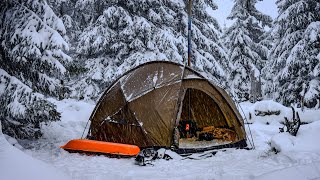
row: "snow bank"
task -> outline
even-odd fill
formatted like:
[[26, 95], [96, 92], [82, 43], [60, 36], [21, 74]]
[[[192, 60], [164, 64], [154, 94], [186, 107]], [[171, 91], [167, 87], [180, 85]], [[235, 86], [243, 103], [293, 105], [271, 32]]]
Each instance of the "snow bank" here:
[[1, 121], [0, 123], [0, 169], [1, 179], [6, 180], [22, 180], [20, 179], [29, 180], [65, 180], [69, 179], [63, 174], [57, 171], [57, 170], [41, 161], [35, 159], [23, 153], [23, 152], [12, 146], [8, 143], [1, 131]]
[[[244, 117], [245, 116], [248, 120], [249, 123], [257, 122], [266, 123], [282, 122], [284, 121], [284, 117], [286, 117], [289, 119], [293, 118], [292, 117], [292, 112], [291, 108], [286, 107], [272, 100], [268, 100], [264, 101], [260, 101], [253, 104], [254, 103], [246, 102], [240, 103], [240, 105], [243, 110], [243, 113], [240, 109], [240, 111]], [[259, 115], [259, 112], [275, 112], [280, 110], [280, 114], [276, 115]]]
[[[283, 105], [272, 100], [267, 100], [263, 101], [260, 101], [255, 103], [245, 102], [240, 103], [240, 105], [243, 110], [243, 112], [240, 108], [240, 112], [244, 118], [245, 117], [246, 117], [249, 123], [259, 122], [262, 123], [277, 123], [284, 122], [284, 118], [286, 117], [290, 120], [291, 120], [293, 115], [292, 110], [291, 108], [283, 106]], [[309, 123], [319, 120], [320, 114], [320, 110], [318, 109], [306, 109], [303, 111], [299, 108], [295, 108], [295, 111], [299, 113], [300, 118], [302, 122]], [[261, 112], [268, 113], [273, 112], [277, 112], [277, 111], [281, 112], [277, 115], [262, 115]]]
[[293, 136], [288, 133], [280, 133], [275, 135], [271, 140], [271, 147], [276, 149], [277, 151], [282, 152], [298, 151], [301, 152], [320, 152], [320, 144], [317, 140], [318, 137], [320, 137], [320, 121], [317, 121], [306, 125], [302, 125], [299, 130], [297, 134], [297, 136]]

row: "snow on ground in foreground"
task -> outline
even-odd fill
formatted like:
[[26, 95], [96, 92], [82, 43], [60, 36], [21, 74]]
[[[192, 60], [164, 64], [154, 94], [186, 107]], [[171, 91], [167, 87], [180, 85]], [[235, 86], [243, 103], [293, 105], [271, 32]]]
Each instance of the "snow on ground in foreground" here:
[[320, 178], [320, 162], [316, 162], [314, 163], [306, 164], [295, 166], [288, 168], [278, 170], [271, 173], [264, 174], [260, 176], [256, 177], [256, 180], [274, 180], [282, 178], [288, 179], [293, 180], [291, 179], [304, 180], [319, 180]]
[[[320, 160], [319, 146], [314, 145], [320, 135], [315, 133], [320, 130], [319, 120], [307, 125], [302, 125], [297, 137], [291, 141], [298, 145], [298, 149], [284, 144], [278, 146], [284, 150], [286, 146], [289, 151], [281, 151], [276, 154], [270, 151], [271, 149], [270, 144], [276, 144], [278, 136], [287, 136], [283, 133], [279, 135], [279, 127], [284, 127], [276, 121], [272, 117], [265, 117], [267, 121], [273, 122], [268, 125], [255, 119], [250, 127], [256, 148], [255, 150], [241, 150], [229, 149], [225, 151], [219, 151], [215, 156], [201, 160], [196, 160], [176, 158], [168, 161], [164, 160], [156, 160], [153, 166], [146, 166], [142, 167], [134, 164], [134, 158], [123, 159], [109, 158], [102, 156], [87, 156], [74, 153], [71, 154], [59, 148], [59, 146], [63, 145], [69, 140], [76, 138], [80, 138], [87, 121], [94, 107], [94, 103], [89, 103], [81, 101], [69, 100], [58, 101], [52, 100], [58, 107], [58, 111], [62, 112], [62, 120], [59, 122], [54, 122], [47, 126], [42, 127], [44, 134], [43, 138], [35, 141], [19, 141], [22, 146], [30, 148], [23, 151], [34, 157], [52, 165], [57, 169], [69, 175], [74, 179], [81, 180], [96, 179], [94, 180], [111, 179], [238, 179], [276, 179], [282, 179], [282, 177], [287, 177], [287, 172], [291, 172], [297, 168], [301, 171], [313, 171], [313, 163], [316, 169]], [[252, 110], [254, 105], [245, 102], [246, 106], [242, 102], [242, 107], [245, 112]], [[318, 114], [320, 110], [310, 110], [307, 115], [311, 117]], [[316, 173], [311, 177], [320, 178]], [[290, 179], [300, 179], [299, 175]], [[269, 104], [273, 102], [261, 102]], [[246, 124], [247, 133], [249, 131]], [[309, 148], [313, 143], [313, 148]]]
[[43, 162], [33, 158], [31, 156], [27, 155], [7, 142], [7, 141], [1, 131], [1, 121], [0, 124], [0, 179], [5, 180], [23, 180], [21, 179], [28, 180], [64, 180], [71, 179], [56, 169], [49, 165]]

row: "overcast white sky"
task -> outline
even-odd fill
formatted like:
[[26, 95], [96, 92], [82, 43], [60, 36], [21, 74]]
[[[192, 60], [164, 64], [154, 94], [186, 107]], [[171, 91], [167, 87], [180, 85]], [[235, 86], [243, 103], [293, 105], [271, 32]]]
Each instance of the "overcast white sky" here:
[[[214, 2], [218, 5], [218, 9], [210, 12], [218, 21], [221, 27], [223, 28], [225, 23], [228, 28], [232, 23], [232, 21], [226, 19], [227, 17], [230, 13], [234, 3], [234, 0], [214, 0]], [[276, 0], [264, 0], [262, 1], [257, 3], [256, 5], [257, 9], [266, 14], [271, 16], [273, 19], [276, 18], [277, 14], [278, 14], [277, 11], [276, 3], [275, 5]]]

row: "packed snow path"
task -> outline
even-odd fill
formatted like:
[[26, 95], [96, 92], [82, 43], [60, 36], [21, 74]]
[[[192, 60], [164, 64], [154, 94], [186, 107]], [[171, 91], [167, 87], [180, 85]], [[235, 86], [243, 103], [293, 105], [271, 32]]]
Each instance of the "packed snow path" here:
[[[218, 152], [215, 156], [200, 160], [196, 160], [175, 158], [169, 161], [163, 160], [157, 160], [153, 162], [154, 166], [135, 166], [133, 158], [125, 159], [110, 158], [103, 156], [87, 156], [74, 153], [71, 154], [58, 147], [75, 138], [80, 138], [87, 121], [94, 107], [94, 103], [78, 102], [74, 100], [70, 100], [56, 101], [52, 100], [57, 106], [59, 111], [62, 112], [62, 120], [43, 127], [44, 136], [40, 140], [32, 141], [20, 141], [21, 145], [30, 149], [23, 149], [24, 152], [51, 165], [60, 170], [74, 179], [80, 180], [97, 179], [185, 179], [262, 179], [278, 177], [279, 176], [290, 177], [290, 173], [293, 174], [292, 179], [301, 179], [301, 177], [316, 179], [320, 177], [320, 144], [317, 140], [320, 135], [320, 121], [316, 121], [307, 125], [303, 125], [298, 133], [297, 137], [290, 137], [283, 133], [279, 134], [279, 129], [282, 125], [269, 119], [271, 123], [267, 126], [265, 121], [259, 122], [257, 121], [250, 125], [256, 148], [255, 150], [238, 150], [232, 149]], [[281, 147], [282, 151], [276, 154], [270, 151], [271, 149], [270, 144]], [[294, 176], [293, 172], [298, 170], [307, 173], [306, 175]], [[247, 112], [253, 107], [246, 103], [244, 111]], [[314, 110], [314, 113], [319, 113], [319, 110]], [[284, 148], [280, 142], [284, 142]], [[306, 138], [310, 140], [302, 139]]]

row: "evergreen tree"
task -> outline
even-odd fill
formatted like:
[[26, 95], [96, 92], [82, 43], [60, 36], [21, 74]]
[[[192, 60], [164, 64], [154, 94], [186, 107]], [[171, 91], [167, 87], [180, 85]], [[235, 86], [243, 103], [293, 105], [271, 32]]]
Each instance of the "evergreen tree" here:
[[261, 13], [254, 7], [258, 0], [235, 0], [235, 3], [232, 9], [231, 13], [227, 18], [235, 21], [231, 27], [227, 29], [223, 37], [226, 46], [228, 50], [228, 56], [230, 61], [232, 65], [231, 71], [230, 82], [231, 89], [233, 93], [240, 101], [244, 101], [249, 100], [250, 94], [250, 75], [256, 79], [258, 79], [260, 75], [260, 72], [267, 58], [268, 48], [261, 42], [264, 32], [265, 34], [263, 27], [267, 25], [267, 26], [271, 26], [272, 19], [268, 16]]
[[270, 72], [270, 62], [273, 61], [268, 59], [269, 57], [270, 51], [273, 45], [273, 40], [271, 34], [271, 29], [266, 32], [266, 33], [262, 35], [262, 40], [260, 43], [268, 49], [268, 56], [267, 61], [264, 65], [264, 66], [261, 70], [262, 89], [262, 93], [263, 99], [272, 99], [273, 97], [273, 76]]
[[271, 51], [270, 60], [273, 60], [270, 64], [270, 71], [273, 75], [275, 99], [286, 105], [303, 102], [309, 107], [314, 107], [320, 97], [319, 91], [320, 83], [320, 67], [319, 63], [320, 59], [320, 2], [317, 0], [278, 0], [276, 3], [278, 7], [279, 14], [274, 23], [274, 27], [272, 32], [272, 36], [275, 42]]
[[6, 5], [2, 12], [1, 29], [1, 34], [0, 38], [2, 42], [2, 46], [9, 61], [3, 61], [3, 68], [10, 74], [16, 77], [35, 91], [54, 96], [63, 96], [66, 90], [63, 86], [63, 81], [61, 81], [67, 73], [65, 66], [72, 59], [63, 51], [68, 50], [68, 45], [63, 36], [66, 32], [63, 24], [60, 18], [57, 17], [45, 1], [39, 0], [34, 1], [9, 1]]
[[[116, 78], [128, 70], [140, 64], [150, 61], [158, 60], [171, 61], [183, 63], [187, 56], [187, 25], [188, 21], [187, 12], [187, 1], [137, 0], [132, 1], [120, 0], [118, 1], [89, 1], [95, 5], [88, 5], [88, 7], [103, 6], [103, 11], [96, 10], [93, 14], [89, 16], [91, 20], [95, 20], [95, 15], [99, 14], [98, 18], [84, 30], [80, 37], [76, 50], [79, 57], [84, 62], [87, 73], [80, 81], [77, 79], [74, 86], [81, 95], [85, 98], [94, 98]], [[221, 82], [225, 82], [229, 65], [224, 51], [221, 44], [218, 40], [218, 36], [221, 30], [216, 20], [207, 13], [206, 9], [209, 7], [216, 9], [216, 5], [210, 1], [194, 1], [192, 12], [192, 66], [196, 69], [212, 75], [210, 78]]]
[[63, 84], [64, 76], [68, 74], [65, 65], [72, 60], [64, 51], [68, 50], [68, 45], [65, 39], [66, 30], [60, 18], [57, 17], [52, 10], [44, 0], [23, 0], [19, 1], [1, 1], [0, 4], [0, 67], [0, 102], [3, 108], [0, 112], [0, 117], [6, 134], [19, 138], [39, 137], [40, 133], [40, 123], [59, 120], [60, 115], [56, 110], [54, 105], [46, 100], [42, 94], [62, 98], [64, 97], [68, 90]]
[[0, 102], [3, 106], [0, 112], [0, 120], [3, 125], [3, 132], [8, 135], [17, 138], [37, 138], [41, 136], [40, 125], [42, 123], [46, 123], [52, 121], [56, 121], [60, 119], [60, 114], [56, 110], [54, 105], [46, 100], [42, 95], [33, 92], [30, 88], [14, 77], [9, 75], [7, 72], [0, 68]]

